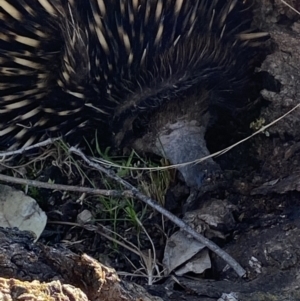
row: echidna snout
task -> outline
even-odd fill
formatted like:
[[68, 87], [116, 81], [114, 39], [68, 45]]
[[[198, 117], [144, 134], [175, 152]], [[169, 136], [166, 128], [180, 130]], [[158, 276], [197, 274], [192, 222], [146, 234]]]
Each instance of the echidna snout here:
[[[181, 173], [186, 183], [190, 187], [196, 187], [200, 188], [205, 178], [210, 175], [215, 173], [221, 169], [219, 167], [210, 157], [203, 162], [196, 164], [195, 160], [209, 156], [210, 154], [207, 148], [204, 136], [206, 128], [199, 126], [192, 121], [181, 120], [173, 124], [167, 124], [165, 128], [159, 133], [157, 133], [156, 138], [153, 145], [148, 146], [148, 150], [161, 156], [168, 158], [172, 164], [183, 165], [177, 167]], [[146, 142], [144, 138], [142, 144], [143, 146]], [[135, 143], [136, 148], [140, 148]], [[141, 149], [146, 149], [142, 147]]]
[[208, 176], [220, 171], [220, 167], [213, 159], [209, 158], [203, 162], [195, 164], [195, 160], [209, 156], [210, 153], [206, 146], [205, 135], [207, 129], [210, 123], [211, 117], [210, 112], [203, 110], [207, 101], [209, 101], [207, 93], [200, 93], [189, 97], [182, 102], [180, 100], [175, 101], [175, 105], [168, 105], [163, 107], [157, 113], [152, 115], [150, 119], [146, 134], [133, 142], [134, 148], [142, 152], [150, 152], [166, 158], [173, 164], [183, 164], [177, 168], [188, 186], [198, 188], [202, 186], [204, 179]]
[[[142, 128], [151, 139], [151, 143], [142, 138], [131, 145], [138, 145], [142, 141], [153, 145], [152, 150], [168, 157], [173, 164], [194, 160], [208, 153], [204, 138], [211, 107], [239, 108], [245, 105], [243, 94], [254, 70], [260, 39], [265, 34], [253, 33], [252, 26], [251, 0], [99, 0], [1, 0], [0, 5], [0, 149], [12, 149], [29, 145], [49, 137], [74, 135], [78, 137], [97, 129], [101, 136], [99, 140], [118, 145], [127, 145], [132, 139], [127, 140], [131, 133], [135, 136], [143, 118], [150, 121], [150, 125]], [[189, 186], [199, 186], [202, 172], [200, 165], [180, 168]], [[215, 167], [213, 161], [208, 160], [205, 164]], [[199, 175], [193, 180], [195, 172]], [[196, 170], [190, 174], [187, 170]]]

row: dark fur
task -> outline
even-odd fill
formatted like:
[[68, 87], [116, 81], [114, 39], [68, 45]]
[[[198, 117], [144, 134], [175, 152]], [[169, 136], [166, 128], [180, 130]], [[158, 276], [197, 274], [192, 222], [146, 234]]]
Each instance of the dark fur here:
[[[3, 0], [0, 10], [0, 148], [5, 149], [28, 145], [50, 136], [67, 135], [73, 132], [78, 136], [81, 130], [97, 129], [103, 137], [113, 138], [115, 144], [120, 145], [125, 137], [139, 121], [139, 117], [159, 111], [160, 107], [173, 100], [184, 99], [184, 95], [212, 91], [216, 97], [206, 104], [200, 102], [201, 111], [207, 111], [213, 104], [233, 109], [244, 106], [241, 95], [250, 78], [255, 66], [254, 62], [259, 48], [252, 45], [253, 40], [240, 40], [239, 34], [250, 31], [252, 18], [251, 5], [242, 0], [184, 0], [181, 9], [175, 11], [177, 0], [140, 0], [138, 8], [133, 6], [134, 1], [103, 0], [106, 6], [106, 12], [102, 11], [95, 0], [47, 0], [52, 9], [47, 10], [36, 0]], [[20, 36], [32, 38], [35, 43], [31, 45], [18, 41]], [[9, 12], [7, 2], [20, 13], [17, 17]], [[164, 9], [159, 14], [156, 4], [162, 4]], [[29, 63], [24, 65], [19, 63], [18, 59], [26, 59]], [[160, 37], [158, 33], [162, 25], [164, 29]], [[101, 41], [101, 34], [105, 40], [105, 46]], [[149, 21], [144, 22], [146, 15]]]

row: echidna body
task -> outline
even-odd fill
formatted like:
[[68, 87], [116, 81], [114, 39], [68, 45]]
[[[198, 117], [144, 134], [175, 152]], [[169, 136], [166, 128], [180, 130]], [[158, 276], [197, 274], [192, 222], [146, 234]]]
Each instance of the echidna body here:
[[[196, 139], [202, 139], [209, 120], [208, 111], [211, 106], [234, 108], [243, 106], [241, 95], [251, 76], [257, 51], [257, 35], [251, 34], [251, 5], [241, 0], [1, 0], [0, 5], [0, 148], [5, 149], [26, 146], [51, 136], [66, 135], [96, 128], [105, 140], [118, 146], [127, 142], [131, 132], [141, 124], [143, 119], [150, 121], [157, 134], [150, 135], [153, 145], [158, 145], [155, 139], [161, 139], [169, 125], [178, 124], [182, 116], [188, 116], [184, 123], [201, 129]], [[200, 142], [201, 151], [192, 156], [207, 153], [205, 142]], [[182, 158], [174, 158], [170, 160], [174, 163], [183, 162]], [[177, 111], [169, 118], [162, 115], [169, 115], [171, 111]]]

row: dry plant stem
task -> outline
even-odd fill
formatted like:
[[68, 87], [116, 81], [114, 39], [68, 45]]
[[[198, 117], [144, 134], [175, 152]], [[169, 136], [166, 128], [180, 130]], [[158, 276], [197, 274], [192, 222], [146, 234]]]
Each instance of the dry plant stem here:
[[292, 10], [295, 12], [300, 15], [300, 12], [285, 1], [283, 0], [280, 1], [285, 4], [287, 6]]
[[[221, 150], [204, 157], [197, 159], [193, 161], [170, 165], [162, 167], [156, 168], [158, 167], [152, 168], [147, 167], [143, 168], [131, 167], [126, 167], [127, 169], [134, 170], [165, 170], [182, 167], [195, 164], [198, 164], [207, 160], [207, 159], [217, 157], [222, 155], [228, 152], [232, 149], [256, 136], [261, 133], [262, 133], [272, 126], [277, 123], [284, 118], [300, 107], [300, 103], [299, 103], [287, 112], [268, 124], [264, 126], [252, 134], [241, 140]], [[118, 168], [122, 168], [122, 166], [116, 164], [110, 163], [109, 162], [109, 166]], [[94, 158], [93, 157], [92, 161], [94, 161], [99, 162], [99, 160]], [[104, 164], [108, 165], [108, 163], [104, 161]], [[100, 163], [102, 161], [104, 160], [100, 160]]]
[[157, 202], [141, 193], [138, 189], [126, 181], [116, 175], [112, 170], [108, 170], [100, 165], [91, 161], [78, 149], [72, 146], [69, 150], [70, 153], [73, 153], [79, 156], [91, 167], [104, 173], [108, 176], [116, 181], [121, 184], [132, 192], [132, 195], [142, 201], [156, 210], [166, 217], [183, 230], [189, 234], [198, 241], [205, 245], [208, 248], [215, 253], [231, 266], [240, 277], [244, 276], [246, 272], [239, 264], [235, 259], [234, 259], [227, 253], [221, 249], [214, 243], [195, 231], [186, 223], [158, 204]]
[[[92, 231], [121, 246], [135, 254], [139, 256], [143, 261], [142, 265], [145, 270], [145, 274], [132, 274], [118, 271], [117, 273], [120, 275], [129, 276], [142, 277], [146, 277], [148, 280], [148, 285], [152, 285], [154, 281], [156, 281], [163, 278], [165, 276], [162, 276], [163, 270], [161, 273], [158, 269], [156, 263], [156, 258], [154, 246], [152, 241], [145, 229], [144, 230], [148, 238], [152, 245], [153, 252], [153, 256], [145, 256], [141, 250], [136, 246], [117, 233], [107, 228], [100, 224], [95, 225], [74, 223], [72, 222], [52, 221], [48, 221], [48, 224], [53, 224], [66, 225], [80, 227], [88, 231]], [[117, 236], [120, 240], [113, 238], [104, 232], [108, 232]], [[157, 273], [157, 276], [152, 274], [154, 269]], [[137, 269], [128, 258], [126, 259], [133, 265], [135, 269]]]
[[[147, 168], [131, 167], [126, 167], [126, 169], [133, 170], [164, 170], [181, 167], [193, 164], [197, 164], [202, 162], [208, 159], [223, 155], [232, 149], [259, 134], [265, 131], [272, 126], [277, 123], [284, 118], [300, 107], [300, 103], [285, 113], [275, 120], [264, 126], [249, 136], [239, 141], [224, 149], [214, 153], [202, 158], [189, 162], [173, 165], [169, 165], [164, 167], [156, 168], [158, 167], [153, 168], [145, 167]], [[6, 157], [13, 156], [18, 154], [22, 154], [31, 149], [49, 145], [62, 138], [57, 138], [51, 139], [51, 138], [44, 141], [37, 143], [36, 144], [12, 151], [0, 151], [0, 162], [4, 160]], [[121, 168], [125, 167], [103, 160], [104, 164], [108, 165], [112, 167]], [[280, 0], [284, 3], [286, 1]], [[90, 160], [96, 160], [94, 158]]]
[[52, 144], [56, 141], [60, 140], [62, 138], [50, 138], [46, 140], [35, 144], [30, 146], [25, 147], [12, 151], [6, 151], [0, 152], [0, 160], [1, 158], [3, 159], [6, 157], [13, 156], [25, 153], [26, 152], [29, 150], [36, 148], [43, 147], [41, 146], [46, 146]]
[[106, 196], [115, 197], [133, 197], [133, 195], [131, 191], [122, 191], [112, 190], [98, 189], [85, 187], [81, 187], [68, 185], [54, 184], [42, 182], [34, 180], [25, 179], [17, 178], [0, 174], [0, 181], [17, 184], [27, 185], [46, 189], [55, 190], [69, 191], [83, 193], [89, 193], [89, 194]]

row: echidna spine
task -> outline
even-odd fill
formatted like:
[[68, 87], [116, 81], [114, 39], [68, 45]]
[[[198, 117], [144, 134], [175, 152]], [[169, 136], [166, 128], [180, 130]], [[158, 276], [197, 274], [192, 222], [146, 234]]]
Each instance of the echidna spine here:
[[67, 135], [79, 129], [97, 128], [110, 137], [115, 134], [117, 144], [121, 143], [125, 132], [131, 131], [132, 125], [141, 112], [157, 110], [161, 105], [179, 96], [200, 86], [220, 93], [231, 94], [234, 105], [238, 105], [239, 95], [253, 70], [253, 59], [256, 53], [255, 47], [251, 47], [252, 41], [256, 42], [257, 35], [250, 38], [252, 16], [249, 1], [235, 0], [123, 0], [2, 0], [0, 6], [0, 144], [2, 148], [12, 148], [31, 144], [48, 136]]

